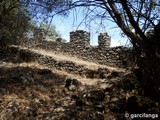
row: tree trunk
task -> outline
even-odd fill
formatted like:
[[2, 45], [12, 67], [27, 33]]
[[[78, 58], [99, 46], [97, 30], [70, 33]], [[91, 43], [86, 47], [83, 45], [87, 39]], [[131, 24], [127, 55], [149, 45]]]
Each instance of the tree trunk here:
[[[155, 36], [150, 39], [150, 43], [145, 43], [146, 45], [145, 44], [145, 49], [143, 50], [144, 56], [139, 56], [140, 59], [138, 59], [138, 65], [141, 70], [142, 74], [142, 80], [140, 82], [144, 91], [144, 95], [150, 97], [157, 99], [157, 100], [160, 99], [160, 55], [158, 54], [159, 44], [155, 43], [157, 42], [154, 42], [158, 40], [158, 36]], [[137, 54], [139, 54], [138, 52]]]

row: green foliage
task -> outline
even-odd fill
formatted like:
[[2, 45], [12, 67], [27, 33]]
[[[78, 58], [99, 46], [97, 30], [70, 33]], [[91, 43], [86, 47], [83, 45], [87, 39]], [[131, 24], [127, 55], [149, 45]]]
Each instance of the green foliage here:
[[28, 9], [32, 15], [33, 19], [37, 21], [35, 22], [41, 22], [41, 20], [46, 22], [50, 17], [52, 19], [55, 15], [59, 14], [57, 15], [67, 16], [69, 12], [70, 6], [72, 2], [72, 0], [20, 0], [20, 3]]
[[47, 31], [47, 37], [53, 40], [57, 40], [55, 39], [61, 37], [61, 35], [56, 31], [56, 27], [55, 26], [51, 24], [51, 25], [43, 23], [41, 24], [41, 28], [42, 28]]
[[39, 37], [37, 36], [41, 37], [41, 35], [40, 35], [43, 30], [43, 35], [44, 35], [48, 38], [52, 40], [56, 40], [56, 39], [61, 37], [61, 36], [56, 30], [56, 29], [55, 25], [42, 22], [41, 21], [40, 25], [36, 25], [36, 23], [32, 22], [30, 29], [30, 32], [34, 34], [32, 35]]
[[[1, 0], [0, 3], [0, 39], [1, 45], [6, 45], [11, 44], [16, 42], [17, 37], [24, 35], [22, 34], [30, 30], [33, 31], [33, 30], [36, 26], [36, 25], [40, 23], [39, 21], [47, 21], [47, 18], [52, 17], [52, 19], [54, 15], [50, 15], [53, 14], [54, 12], [54, 14], [58, 13], [62, 15], [67, 15], [68, 11], [64, 12], [67, 8], [70, 0], [58, 0], [60, 1], [52, 0], [54, 1], [46, 0], [38, 0], [34, 1], [30, 0]], [[41, 27], [45, 29], [47, 32], [47, 36], [51, 39], [55, 40], [58, 37], [60, 37], [60, 34], [55, 30], [55, 26], [46, 24], [43, 23]], [[33, 21], [39, 22], [33, 25]], [[33, 17], [32, 18], [32, 19], [29, 18]]]
[[5, 45], [6, 44], [14, 43], [17, 37], [21, 36], [25, 31], [27, 31], [30, 25], [30, 16], [27, 10], [23, 7], [20, 4], [17, 0], [4, 0], [0, 1], [0, 32], [0, 40], [1, 44]]
[[[66, 14], [70, 9], [83, 8], [84, 14], [84, 20], [87, 26], [91, 27], [90, 23], [95, 23], [96, 19], [100, 21], [100, 25], [103, 26], [106, 22], [104, 21], [108, 20], [112, 21], [117, 24], [117, 25], [122, 31], [130, 40], [133, 45], [134, 50], [138, 65], [141, 70], [142, 74], [142, 78], [141, 83], [145, 85], [141, 87], [144, 89], [144, 94], [148, 96], [154, 97], [159, 99], [160, 93], [159, 89], [160, 87], [160, 73], [159, 75], [160, 67], [160, 44], [159, 40], [160, 28], [160, 0], [51, 0], [38, 0], [31, 3], [30, 0], [25, 0], [29, 3], [27, 6], [29, 10], [33, 10], [35, 14], [40, 13], [35, 16], [39, 18], [45, 20], [50, 17], [51, 21], [55, 14], [62, 14], [66, 15]], [[150, 30], [153, 29], [153, 34], [149, 37], [145, 34]], [[145, 58], [142, 58], [142, 55], [145, 55]], [[94, 26], [96, 25], [91, 24]]]

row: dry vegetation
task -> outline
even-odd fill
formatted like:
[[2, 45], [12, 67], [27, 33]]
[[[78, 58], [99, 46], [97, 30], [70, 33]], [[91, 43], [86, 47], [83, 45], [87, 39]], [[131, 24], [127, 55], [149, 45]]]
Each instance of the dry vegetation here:
[[79, 65], [84, 65], [89, 68], [92, 69], [97, 69], [97, 67], [101, 67], [106, 68], [113, 70], [116, 70], [114, 69], [122, 71], [124, 69], [112, 67], [103, 65], [97, 63], [86, 61], [80, 59], [75, 56], [70, 55], [66, 54], [59, 53], [59, 52], [57, 53], [50, 50], [40, 49], [41, 48], [37, 49], [24, 47], [18, 46], [13, 45], [15, 46], [12, 47], [17, 47], [21, 49], [28, 50], [29, 50], [36, 53], [43, 55], [49, 56], [54, 58], [59, 61], [70, 61]]
[[[99, 68], [107, 68], [109, 72], [107, 72], [103, 78], [90, 78], [82, 74], [75, 74], [68, 72], [64, 70], [59, 70], [54, 68], [50, 68], [37, 62], [12, 62], [12, 56], [9, 61], [5, 58], [0, 61], [0, 120], [42, 120], [124, 120], [128, 120], [131, 118], [125, 118], [125, 112], [132, 113], [150, 113], [159, 114], [159, 102], [150, 99], [143, 96], [137, 80], [135, 75], [129, 70], [118, 68], [114, 68], [93, 63], [81, 60], [77, 58], [66, 56], [49, 51], [41, 50], [37, 50], [32, 48], [30, 51], [34, 52], [55, 58], [58, 61], [70, 61], [96, 71]], [[20, 58], [16, 58], [17, 60]], [[24, 49], [28, 48], [21, 48]]]

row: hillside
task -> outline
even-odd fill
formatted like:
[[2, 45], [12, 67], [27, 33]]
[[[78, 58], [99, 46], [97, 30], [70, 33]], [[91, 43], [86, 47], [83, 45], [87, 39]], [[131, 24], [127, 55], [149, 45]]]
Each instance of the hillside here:
[[[129, 120], [132, 118], [137, 117], [135, 116], [125, 117], [125, 113], [133, 114], [138, 113], [145, 113], [158, 115], [160, 113], [159, 102], [150, 99], [143, 96], [143, 91], [141, 91], [139, 83], [133, 71], [137, 69], [125, 68], [111, 67], [88, 61], [61, 53], [51, 51], [44, 49], [21, 47], [23, 46], [11, 46], [5, 51], [1, 50], [0, 67], [0, 120], [37, 120], [106, 120]], [[157, 116], [152, 115], [147, 118], [150, 119]]]

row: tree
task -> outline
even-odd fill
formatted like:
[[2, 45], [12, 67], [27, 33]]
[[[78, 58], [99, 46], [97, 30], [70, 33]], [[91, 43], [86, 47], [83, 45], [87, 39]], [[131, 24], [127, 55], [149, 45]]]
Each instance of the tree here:
[[[54, 15], [51, 14], [55, 13], [54, 14], [60, 13], [64, 15], [65, 15], [68, 13], [63, 11], [64, 7], [66, 9], [65, 5], [67, 1], [59, 0], [60, 1], [55, 0], [49, 1], [51, 0], [1, 0], [0, 3], [0, 37], [1, 47], [6, 45], [15, 43], [18, 36], [19, 37], [23, 35], [23, 33], [24, 33], [31, 29], [32, 23], [36, 21], [40, 22], [43, 21], [47, 22], [49, 18], [51, 18], [50, 22], [50, 24], [52, 20]], [[52, 25], [51, 28], [47, 28], [50, 30], [54, 30], [54, 28]]]
[[43, 28], [47, 31], [47, 35], [46, 36], [52, 40], [56, 40], [56, 39], [61, 37], [61, 35], [56, 31], [56, 27], [52, 24], [53, 25], [45, 24], [44, 23], [40, 26]]
[[[51, 25], [51, 23], [55, 15], [67, 16], [69, 12], [68, 10], [70, 9], [71, 0], [20, 0], [20, 4], [24, 7], [31, 13], [32, 19], [32, 28], [30, 28], [34, 31], [33, 29], [38, 29], [35, 31], [42, 29], [43, 29], [47, 32], [45, 33], [50, 39], [54, 40], [59, 37], [60, 37], [60, 35], [56, 30], [55, 26], [53, 25]], [[33, 23], [36, 23], [34, 26]]]
[[[125, 35], [127, 35], [132, 44], [135, 51], [138, 65], [141, 71], [141, 80], [142, 86], [144, 90], [145, 95], [153, 97], [160, 97], [160, 73], [159, 75], [160, 67], [160, 43], [159, 39], [160, 35], [160, 25], [159, 21], [160, 17], [160, 0], [14, 0], [12, 1], [23, 6], [32, 14], [32, 20], [38, 20], [49, 21], [50, 24], [52, 20], [56, 14], [60, 14], [66, 16], [69, 12], [71, 10], [78, 8], [84, 9], [85, 18], [84, 18], [87, 23], [88, 24], [96, 19], [100, 20], [101, 26], [103, 23], [103, 21], [109, 20], [117, 24], [118, 27], [122, 30]], [[14, 13], [14, 9], [9, 7], [8, 6], [7, 10], [3, 4], [11, 0], [2, 0], [0, 3], [1, 7], [1, 15], [5, 16], [3, 19], [1, 16], [0, 21], [2, 28], [5, 27], [3, 23], [6, 18], [8, 13], [5, 15], [6, 10]], [[147, 32], [152, 30], [154, 34], [148, 36]], [[5, 8], [4, 11], [2, 8]], [[11, 15], [13, 14], [8, 14]]]
[[[159, 11], [160, 13], [160, 1], [158, 0], [90, 0], [82, 1], [78, 0], [73, 3], [73, 6], [78, 7], [85, 7], [86, 10], [87, 8], [87, 13], [91, 12], [89, 14], [102, 20], [105, 18], [112, 21], [116, 23], [121, 30], [127, 35], [134, 47], [137, 59], [138, 66], [140, 67], [142, 73], [142, 77], [140, 82], [142, 83], [142, 86], [146, 95], [153, 97], [159, 97], [160, 95], [160, 73], [159, 75], [160, 67], [160, 43], [159, 39], [160, 35], [160, 24], [158, 20], [159, 20], [160, 16]], [[148, 30], [153, 30], [153, 36], [149, 37], [147, 37], [147, 31], [150, 31]], [[90, 16], [89, 19], [91, 18]]]
[[51, 25], [43, 22], [41, 22], [39, 27], [35, 25], [33, 27], [33, 32], [35, 35], [37, 33], [34, 33], [35, 32], [40, 32], [38, 31], [43, 29], [45, 33], [45, 36], [54, 41], [55, 40], [58, 38], [59, 38], [62, 36], [56, 31], [56, 27], [52, 24]]
[[26, 9], [19, 4], [18, 0], [3, 0], [1, 1], [0, 2], [0, 34], [0, 38], [1, 46], [6, 46], [8, 44], [15, 43], [15, 41], [17, 37], [22, 35], [29, 27], [30, 20], [29, 13]]
[[21, 5], [27, 8], [30, 12], [31, 14], [32, 12], [32, 20], [39, 22], [42, 22], [40, 21], [51, 23], [52, 20], [55, 15], [58, 15], [67, 16], [69, 12], [68, 10], [70, 9], [71, 0], [20, 0]]
[[[88, 24], [97, 18], [103, 23], [104, 22], [102, 21], [109, 20], [116, 23], [118, 27], [122, 30], [125, 35], [127, 35], [132, 44], [136, 54], [137, 62], [138, 65], [141, 71], [141, 83], [146, 83], [142, 85], [145, 95], [147, 95], [153, 97], [159, 97], [160, 95], [160, 73], [159, 75], [160, 67], [160, 43], [159, 39], [160, 35], [160, 24], [158, 20], [160, 19], [160, 1], [158, 0], [71, 0], [65, 0], [66, 4], [61, 1], [59, 5], [55, 11], [57, 13], [62, 13], [66, 14], [66, 11], [72, 10], [78, 8], [82, 8], [84, 9], [84, 13], [86, 13], [84, 18], [87, 22], [87, 24]], [[45, 2], [42, 0], [40, 5], [39, 0], [38, 2], [32, 4], [36, 5], [36, 4], [50, 13], [50, 14], [47, 13], [48, 16], [52, 16], [55, 14], [52, 14], [53, 10], [52, 8], [56, 8], [55, 7], [57, 3], [57, 0], [49, 1], [49, 0]], [[153, 32], [152, 36], [148, 37], [147, 31], [152, 30]], [[44, 15], [46, 14], [45, 12]]]

